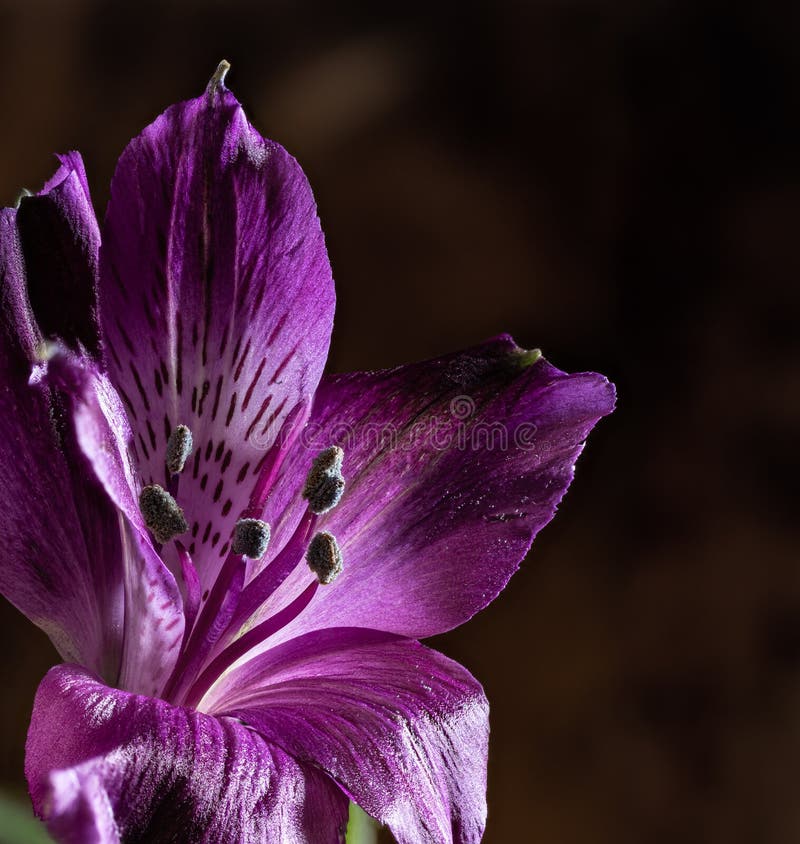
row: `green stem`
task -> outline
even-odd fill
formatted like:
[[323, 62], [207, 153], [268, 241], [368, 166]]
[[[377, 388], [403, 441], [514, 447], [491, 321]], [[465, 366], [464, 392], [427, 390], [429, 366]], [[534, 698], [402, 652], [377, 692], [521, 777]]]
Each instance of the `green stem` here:
[[362, 809], [355, 804], [350, 802], [349, 817], [346, 840], [347, 844], [377, 844], [377, 826], [374, 820], [367, 815]]

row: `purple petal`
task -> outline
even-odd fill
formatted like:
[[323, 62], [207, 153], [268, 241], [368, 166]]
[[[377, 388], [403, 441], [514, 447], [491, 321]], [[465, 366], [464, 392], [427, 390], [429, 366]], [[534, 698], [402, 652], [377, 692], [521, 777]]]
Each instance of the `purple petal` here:
[[388, 825], [400, 844], [429, 844], [479, 842], [486, 819], [486, 771], [488, 736], [488, 704], [480, 686], [463, 667], [416, 642], [365, 629], [332, 629], [314, 632], [269, 651], [227, 675], [203, 703], [215, 712], [233, 714], [301, 761], [321, 767], [368, 813]]
[[184, 646], [197, 617], [202, 597], [202, 588], [195, 568], [190, 556], [181, 543], [176, 542], [176, 547], [181, 566], [181, 573], [185, 591], [184, 608], [185, 619], [184, 638]]
[[132, 434], [123, 405], [116, 391], [108, 378], [93, 361], [69, 353], [59, 352], [48, 361], [45, 379], [66, 398], [69, 409], [69, 417], [74, 427], [76, 440], [98, 479], [102, 483], [111, 499], [127, 517], [140, 533], [147, 534], [138, 503], [140, 484], [132, 451]]
[[98, 334], [95, 303], [100, 236], [88, 189], [88, 184], [81, 156], [74, 152], [59, 157], [62, 165], [39, 194], [21, 199], [16, 217], [25, 261], [29, 298], [42, 333], [46, 336], [56, 336], [74, 349], [81, 345], [96, 354], [98, 347]]
[[101, 254], [101, 326], [111, 377], [129, 409], [144, 480], [164, 484], [166, 440], [174, 426], [185, 423], [193, 433], [195, 448], [180, 479], [179, 501], [194, 528], [189, 550], [205, 589], [209, 587], [226, 554], [234, 524], [242, 514], [265, 457], [287, 416], [309, 400], [321, 375], [329, 345], [334, 299], [330, 268], [311, 190], [297, 162], [275, 143], [263, 139], [250, 125], [234, 96], [220, 86], [200, 98], [171, 107], [126, 148], [113, 180]]
[[[333, 443], [344, 448], [345, 491], [341, 503], [314, 526], [337, 537], [344, 560], [344, 571], [333, 584], [319, 591], [312, 608], [280, 634], [279, 639], [328, 626], [367, 626], [417, 638], [437, 634], [461, 624], [493, 600], [520, 564], [537, 532], [550, 521], [571, 480], [586, 437], [599, 418], [613, 410], [614, 389], [604, 377], [591, 373], [568, 375], [517, 347], [510, 338], [501, 337], [460, 354], [382, 372], [332, 376], [322, 382], [303, 441], [272, 494], [265, 518], [273, 524], [272, 554], [277, 554], [299, 521], [305, 505], [297, 493], [314, 454]], [[302, 563], [255, 619], [269, 615], [301, 591], [311, 575]]]
[[25, 264], [17, 226], [17, 211], [4, 207], [0, 212], [0, 340], [3, 349], [0, 359], [0, 374], [3, 387], [14, 389], [27, 382], [30, 372], [30, 365], [36, 354], [41, 337], [30, 307], [26, 287]]
[[90, 765], [80, 769], [66, 769], [53, 772], [47, 798], [50, 802], [47, 811], [51, 820], [49, 828], [56, 841], [68, 844], [119, 844], [121, 840], [114, 818], [112, 809], [100, 778]]
[[175, 664], [183, 637], [185, 624], [181, 597], [174, 577], [154, 549], [137, 504], [138, 487], [129, 451], [131, 434], [121, 402], [111, 384], [94, 363], [71, 354], [59, 354], [49, 361], [46, 380], [59, 389], [76, 444], [111, 500], [122, 513], [115, 520], [122, 537], [122, 566], [115, 587], [124, 589], [125, 608], [122, 662], [117, 685], [124, 689], [152, 695], [160, 693]]
[[[88, 401], [87, 396], [56, 391], [45, 365], [40, 365], [35, 382], [23, 383], [7, 369], [0, 394], [0, 527], [4, 556], [0, 574], [0, 592], [48, 634], [64, 660], [78, 660], [110, 681], [133, 689], [150, 691], [163, 685], [176, 655], [183, 623], [178, 592], [171, 575], [148, 545], [139, 545], [120, 518], [118, 511], [91, 470], [68, 422], [75, 403]], [[88, 372], [93, 364], [82, 363]]]
[[14, 394], [4, 387], [0, 395], [0, 541], [4, 561], [0, 569], [0, 592], [25, 615], [47, 633], [63, 659], [79, 661], [114, 682], [119, 670], [123, 615], [121, 583], [122, 550], [116, 511], [98, 485], [81, 466], [68, 464], [50, 424], [51, 401], [42, 388], [30, 387], [28, 395]]
[[[0, 267], [2, 306], [0, 313], [0, 504], [0, 541], [3, 547], [0, 592], [48, 634], [64, 660], [77, 660], [112, 682], [148, 691], [162, 682], [169, 670], [170, 644], [182, 619], [175, 583], [151, 548], [139, 546], [119, 518], [119, 513], [87, 461], [71, 423], [75, 406], [95, 402], [107, 386], [92, 362], [77, 355], [58, 353], [48, 362], [39, 356], [54, 354], [42, 346], [39, 330], [29, 305], [26, 283], [32, 275], [39, 294], [65, 295], [58, 285], [72, 280], [76, 284], [70, 295], [85, 299], [93, 295], [97, 237], [80, 157], [74, 154], [63, 159], [62, 167], [34, 201], [22, 232], [37, 232], [36, 255], [23, 249], [19, 213], [6, 208], [0, 217]], [[59, 326], [57, 313], [41, 312], [52, 328], [76, 343], [91, 342], [87, 323], [72, 322], [68, 303]], [[68, 364], [78, 376], [68, 385], [54, 375]], [[155, 640], [165, 659], [154, 659], [144, 650]], [[102, 459], [113, 465], [113, 452], [109, 449]]]
[[60, 842], [75, 844], [133, 841], [162, 842], [187, 841], [208, 844], [225, 841], [276, 844], [340, 844], [347, 813], [347, 799], [329, 778], [312, 766], [296, 761], [277, 743], [271, 743], [233, 718], [217, 718], [167, 704], [163, 700], [137, 696], [104, 686], [79, 667], [63, 665], [52, 669], [42, 682], [36, 696], [26, 750], [26, 772], [34, 808]]
[[178, 657], [185, 630], [185, 622], [180, 594], [174, 578], [148, 541], [125, 524], [122, 528], [125, 545], [123, 580], [125, 603], [124, 645], [119, 679], [116, 685], [125, 690], [152, 695], [161, 694]]
[[61, 428], [62, 407], [46, 383], [36, 379], [29, 384], [32, 363], [39, 347], [38, 331], [29, 308], [25, 288], [24, 264], [14, 210], [0, 211], [0, 455], [0, 544], [3, 550], [3, 564], [0, 568], [0, 592], [49, 636], [64, 659], [78, 660], [112, 681], [117, 678], [121, 648], [123, 607], [119, 588], [122, 553], [116, 510], [91, 475], [74, 442]]

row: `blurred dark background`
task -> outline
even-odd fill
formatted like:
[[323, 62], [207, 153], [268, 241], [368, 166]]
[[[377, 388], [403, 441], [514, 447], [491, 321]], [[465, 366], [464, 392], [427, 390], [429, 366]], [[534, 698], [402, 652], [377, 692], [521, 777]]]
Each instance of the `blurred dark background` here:
[[[97, 210], [102, 214], [115, 161], [126, 142], [171, 102], [198, 94], [223, 56], [234, 66], [227, 80], [262, 133], [280, 141], [298, 157], [314, 186], [338, 284], [339, 307], [330, 366], [338, 370], [381, 367], [461, 348], [506, 329], [566, 370], [599, 369], [618, 383], [620, 408], [595, 433], [562, 509], [499, 601], [465, 627], [434, 642], [482, 679], [493, 707], [487, 843], [538, 841], [571, 844], [797, 842], [800, 832], [800, 588], [797, 505], [800, 363], [798, 325], [800, 226], [800, 5], [576, 0], [427, 3], [307, 2], [0, 2], [0, 116], [0, 200], [11, 205], [21, 187], [36, 188], [54, 169], [51, 153], [77, 147], [84, 153]], [[55, 656], [43, 635], [3, 603], [0, 613], [5, 648], [0, 701], [0, 771], [3, 787], [21, 793], [24, 738], [34, 690]]]

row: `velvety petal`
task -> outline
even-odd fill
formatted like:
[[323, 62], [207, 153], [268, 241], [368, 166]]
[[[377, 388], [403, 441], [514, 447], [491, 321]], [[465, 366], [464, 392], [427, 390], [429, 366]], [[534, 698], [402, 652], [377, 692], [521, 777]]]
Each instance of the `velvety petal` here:
[[116, 685], [125, 690], [152, 695], [161, 693], [173, 669], [179, 654], [185, 628], [185, 621], [180, 593], [174, 578], [153, 549], [148, 539], [141, 536], [120, 516], [122, 533], [125, 541], [123, 561], [125, 608], [123, 650], [119, 678]]
[[101, 250], [101, 326], [111, 378], [129, 409], [144, 481], [164, 484], [166, 439], [177, 424], [189, 425], [196, 446], [180, 479], [179, 498], [193, 529], [187, 545], [203, 585], [208, 589], [227, 552], [233, 525], [241, 515], [268, 451], [287, 416], [310, 399], [324, 366], [331, 331], [334, 297], [330, 268], [311, 190], [297, 162], [280, 146], [264, 139], [251, 127], [234, 96], [219, 83], [200, 98], [171, 107], [125, 149], [114, 176]]
[[48, 672], [37, 692], [26, 748], [26, 772], [34, 808], [60, 842], [71, 844], [132, 842], [218, 844], [225, 841], [257, 844], [341, 844], [347, 815], [347, 798], [324, 773], [300, 761], [233, 718], [219, 718], [172, 706], [162, 700], [129, 694], [103, 685], [78, 666], [61, 665]]
[[[4, 549], [0, 577], [0, 592], [49, 635], [63, 659], [79, 661], [110, 681], [148, 692], [162, 683], [171, 669], [169, 646], [181, 631], [182, 619], [176, 585], [151, 548], [139, 545], [119, 518], [119, 512], [96, 477], [77, 440], [72, 422], [75, 405], [98, 401], [92, 386], [104, 382], [92, 362], [78, 355], [57, 353], [49, 362], [37, 356], [44, 353], [25, 289], [25, 263], [14, 211], [6, 208], [0, 216], [0, 418], [0, 540]], [[87, 376], [71, 382], [51, 378], [50, 368], [57, 370], [70, 360], [74, 371]], [[153, 639], [158, 646], [159, 660], [144, 649]], [[104, 444], [104, 459], [113, 463], [110, 449]]]
[[109, 379], [93, 361], [59, 350], [47, 363], [45, 380], [66, 397], [69, 410], [68, 416], [74, 427], [76, 440], [86, 458], [91, 464], [95, 474], [113, 501], [141, 533], [147, 533], [138, 503], [138, 496], [141, 486], [132, 452], [133, 436], [123, 404]]
[[443, 844], [447, 842], [480, 842], [486, 816], [486, 771], [488, 736], [488, 704], [480, 686], [463, 667], [416, 642], [365, 629], [332, 629], [312, 633], [271, 650], [229, 673], [203, 703], [217, 713], [231, 713], [302, 762], [318, 766], [329, 773], [356, 803], [389, 827], [400, 844]]
[[[492, 601], [516, 570], [537, 532], [550, 521], [574, 474], [575, 463], [594, 424], [614, 407], [614, 389], [604, 377], [593, 373], [565, 374], [535, 354], [522, 351], [509, 337], [501, 337], [462, 353], [382, 372], [331, 376], [320, 385], [308, 428], [271, 497], [265, 518], [273, 524], [273, 553], [277, 553], [291, 535], [305, 507], [296, 492], [316, 452], [333, 443], [344, 448], [345, 493], [339, 505], [316, 522], [315, 530], [327, 530], [339, 539], [345, 569], [332, 585], [319, 590], [312, 608], [278, 635], [280, 639], [321, 627], [353, 625], [386, 630], [416, 638], [436, 634], [455, 627]], [[303, 562], [257, 617], [267, 616], [301, 592], [311, 575]]]
[[46, 381], [59, 391], [64, 403], [70, 434], [110, 499], [120, 509], [117, 519], [123, 542], [120, 585], [124, 590], [125, 607], [122, 662], [117, 685], [126, 690], [155, 695], [161, 692], [175, 664], [184, 632], [182, 601], [175, 579], [153, 547], [138, 506], [138, 484], [130, 452], [132, 436], [122, 404], [109, 380], [93, 362], [75, 355], [62, 353], [54, 356], [48, 363]]
[[121, 583], [122, 549], [116, 511], [67, 435], [63, 421], [63, 406], [48, 385], [34, 378], [30, 384], [31, 366], [39, 347], [38, 331], [32, 316], [25, 291], [24, 264], [14, 210], [4, 209], [0, 214], [0, 486], [0, 545], [4, 549], [0, 571], [0, 592], [47, 633], [64, 659], [78, 660], [113, 681], [118, 675], [122, 633], [123, 601]]
[[95, 354], [98, 349], [98, 333], [95, 304], [100, 236], [88, 189], [88, 184], [81, 156], [73, 152], [59, 157], [61, 166], [40, 193], [21, 198], [17, 214], [17, 223], [25, 265], [29, 298], [39, 326], [44, 336], [56, 336], [75, 349], [80, 344]]
[[0, 373], [3, 383], [13, 389], [27, 382], [30, 372], [30, 362], [34, 359], [41, 337], [31, 311], [26, 289], [25, 266], [17, 225], [17, 211], [10, 208], [2, 208], [0, 212], [0, 325], [2, 349], [0, 360]]

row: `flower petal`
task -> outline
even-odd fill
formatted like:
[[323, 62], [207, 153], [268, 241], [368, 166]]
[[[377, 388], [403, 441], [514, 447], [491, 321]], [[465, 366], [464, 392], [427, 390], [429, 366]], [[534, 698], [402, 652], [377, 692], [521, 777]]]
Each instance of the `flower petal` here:
[[38, 194], [21, 198], [17, 214], [17, 223], [25, 263], [29, 298], [41, 331], [46, 336], [56, 336], [74, 349], [81, 345], [96, 354], [98, 350], [98, 332], [96, 316], [96, 287], [100, 234], [90, 197], [83, 162], [77, 151], [59, 157], [62, 166]]
[[193, 527], [189, 550], [205, 589], [209, 587], [228, 550], [232, 528], [245, 507], [263, 461], [287, 416], [310, 399], [322, 372], [329, 343], [335, 301], [330, 268], [311, 190], [297, 162], [280, 146], [264, 139], [251, 127], [235, 97], [218, 83], [202, 97], [170, 108], [126, 147], [113, 179], [101, 257], [101, 326], [111, 378], [129, 409], [144, 481], [165, 484], [165, 443], [174, 426], [185, 423], [192, 431], [195, 448], [180, 479], [180, 501]]
[[399, 844], [432, 844], [480, 842], [486, 820], [486, 771], [488, 736], [488, 704], [480, 686], [462, 666], [413, 641], [365, 629], [330, 629], [309, 634], [263, 654], [228, 674], [204, 702], [216, 712], [234, 715], [302, 762], [321, 767], [367, 812], [389, 826]]
[[17, 213], [15, 209], [3, 208], [0, 213], [0, 339], [3, 354], [0, 360], [0, 371], [4, 385], [13, 389], [27, 382], [30, 372], [30, 365], [35, 356], [41, 337], [30, 307], [26, 288], [25, 265], [17, 224]]
[[0, 546], [3, 550], [3, 564], [0, 568], [0, 593], [47, 633], [63, 658], [79, 661], [113, 681], [119, 672], [123, 613], [121, 583], [122, 548], [115, 510], [63, 428], [63, 407], [48, 385], [36, 379], [29, 383], [31, 367], [39, 345], [39, 335], [25, 292], [25, 265], [16, 224], [16, 212], [8, 208], [0, 212], [0, 466]]
[[[500, 337], [463, 353], [382, 372], [333, 376], [322, 381], [309, 424], [271, 497], [265, 518], [273, 524], [273, 553], [277, 555], [300, 520], [304, 505], [296, 491], [316, 452], [334, 443], [343, 447], [346, 488], [340, 505], [317, 521], [316, 530], [330, 531], [339, 541], [345, 569], [333, 584], [319, 591], [312, 608], [279, 634], [279, 640], [328, 625], [373, 627], [416, 638], [437, 634], [459, 625], [493, 600], [516, 570], [539, 530], [549, 522], [571, 481], [586, 436], [599, 419], [613, 410], [614, 389], [604, 377], [593, 373], [569, 375], [517, 347], [509, 337]], [[301, 592], [311, 575], [302, 563], [257, 616], [268, 616]]]
[[[110, 681], [129, 689], [152, 693], [162, 688], [177, 655], [184, 623], [176, 582], [153, 549], [136, 506], [133, 471], [128, 450], [131, 436], [120, 400], [94, 360], [82, 354], [42, 346], [40, 326], [75, 347], [98, 347], [94, 303], [99, 236], [80, 155], [72, 153], [61, 157], [61, 167], [37, 196], [22, 199], [19, 211], [4, 209], [0, 217], [0, 328], [0, 505], [4, 513], [0, 534], [6, 549], [0, 580], [1, 592], [49, 635], [64, 659], [79, 661]], [[133, 530], [120, 519], [116, 505], [126, 514]]]
[[[0, 576], [0, 593], [48, 634], [63, 659], [79, 661], [110, 681], [150, 690], [171, 669], [167, 647], [164, 661], [151, 659], [141, 646], [149, 641], [149, 631], [183, 622], [174, 581], [169, 607], [165, 610], [166, 597], [143, 573], [164, 570], [161, 582], [168, 589], [171, 576], [151, 550], [137, 546], [119, 520], [118, 511], [93, 473], [70, 425], [73, 403], [90, 391], [82, 380], [72, 390], [50, 378], [50, 365], [57, 369], [61, 360], [72, 360], [78, 372], [97, 372], [94, 363], [77, 355], [58, 354], [49, 362], [40, 359], [40, 335], [27, 298], [24, 258], [15, 210], [0, 211], [0, 499], [0, 541], [4, 550]], [[179, 631], [171, 630], [170, 641]]]
[[61, 665], [51, 670], [42, 682], [36, 696], [26, 750], [26, 772], [34, 808], [58, 840], [70, 844], [110, 844], [123, 841], [169, 842], [186, 841], [209, 844], [223, 841], [274, 844], [341, 844], [347, 816], [347, 799], [330, 779], [313, 767], [297, 761], [278, 746], [232, 718], [215, 718], [152, 698], [137, 696], [104, 686], [78, 666]]
[[175, 578], [154, 549], [138, 506], [138, 486], [130, 453], [131, 435], [122, 403], [106, 376], [101, 373], [93, 362], [75, 355], [62, 353], [54, 356], [48, 363], [46, 381], [59, 390], [70, 425], [69, 432], [110, 499], [120, 509], [117, 519], [122, 540], [122, 567], [117, 588], [124, 590], [124, 645], [119, 679], [114, 684], [125, 690], [154, 695], [161, 692], [175, 664], [185, 629], [182, 601]]

